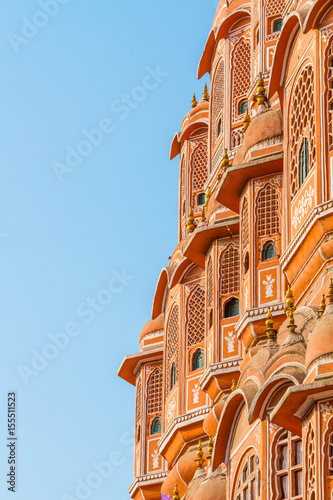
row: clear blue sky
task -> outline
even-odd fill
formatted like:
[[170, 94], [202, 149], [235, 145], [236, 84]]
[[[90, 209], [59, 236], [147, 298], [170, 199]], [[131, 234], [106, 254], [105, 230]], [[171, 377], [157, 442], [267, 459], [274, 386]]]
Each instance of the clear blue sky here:
[[[158, 276], [177, 242], [178, 159], [169, 162], [170, 143], [190, 105], [193, 91], [200, 95], [207, 76], [198, 83], [196, 70], [217, 6], [217, 0], [152, 0], [148, 1], [100, 0], [64, 0], [47, 13], [41, 14], [43, 0], [1, 0], [1, 54], [0, 271], [1, 275], [0, 354], [0, 499], [13, 499], [6, 483], [8, 449], [3, 439], [7, 438], [7, 392], [17, 391], [17, 500], [58, 500], [76, 497], [77, 481], [96, 480], [94, 465], [112, 459], [115, 465], [111, 474], [89, 492], [80, 490], [81, 498], [104, 500], [129, 498], [128, 487], [132, 480], [132, 431], [134, 420], [134, 388], [117, 377], [117, 370], [124, 356], [137, 351], [140, 330], [150, 317], [153, 294]], [[95, 144], [84, 142], [91, 131], [100, 126], [104, 130], [89, 137]], [[147, 77], [158, 65], [163, 74], [154, 79]], [[133, 278], [120, 281], [115, 275], [124, 271]], [[44, 352], [50, 358], [45, 362], [33, 358]], [[66, 328], [67, 334], [53, 337]], [[72, 153], [78, 147], [81, 157]], [[55, 347], [55, 339], [64, 348]]]

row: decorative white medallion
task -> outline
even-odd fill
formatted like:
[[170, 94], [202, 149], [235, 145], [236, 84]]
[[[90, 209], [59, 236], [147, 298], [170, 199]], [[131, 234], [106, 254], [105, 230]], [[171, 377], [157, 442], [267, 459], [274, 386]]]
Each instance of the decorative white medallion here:
[[200, 388], [199, 383], [196, 383], [192, 389], [193, 397], [193, 404], [198, 404], [199, 402], [199, 396]]

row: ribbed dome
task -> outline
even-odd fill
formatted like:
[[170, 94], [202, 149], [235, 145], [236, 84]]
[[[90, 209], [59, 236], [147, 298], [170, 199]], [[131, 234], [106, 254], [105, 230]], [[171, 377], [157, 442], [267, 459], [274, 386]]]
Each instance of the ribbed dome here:
[[281, 112], [272, 109], [268, 109], [261, 113], [256, 115], [252, 120], [244, 136], [243, 145], [243, 152], [244, 156], [249, 149], [256, 144], [262, 141], [269, 139], [273, 137], [281, 136], [283, 132], [282, 117]]
[[164, 326], [164, 313], [161, 313], [158, 317], [154, 319], [150, 319], [145, 325], [142, 330], [140, 336], [140, 343], [144, 336], [155, 331], [162, 330], [163, 330]]
[[203, 481], [200, 484], [196, 492], [193, 497], [193, 500], [224, 500], [226, 497], [226, 476], [221, 471], [220, 466], [216, 470]]
[[324, 358], [329, 358], [333, 359], [333, 303], [327, 306], [322, 318], [318, 321], [316, 326], [309, 336], [305, 362], [308, 370], [315, 361]]

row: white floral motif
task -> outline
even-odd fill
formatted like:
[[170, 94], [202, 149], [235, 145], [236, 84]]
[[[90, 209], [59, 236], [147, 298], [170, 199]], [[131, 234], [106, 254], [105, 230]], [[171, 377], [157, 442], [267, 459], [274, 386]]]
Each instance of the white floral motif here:
[[199, 383], [196, 383], [194, 387], [193, 389], [192, 387], [193, 397], [193, 404], [195, 404], [199, 403], [199, 392], [200, 390]]
[[265, 286], [265, 296], [266, 298], [273, 297], [273, 285], [276, 279], [272, 278], [272, 275], [266, 275], [266, 281], [262, 281]]
[[324, 29], [323, 28], [322, 33], [324, 37], [325, 41], [328, 39], [332, 32], [332, 28], [328, 27]]
[[301, 223], [302, 220], [312, 206], [313, 205], [314, 197], [314, 192], [315, 194], [314, 188], [310, 185], [308, 190], [306, 190], [304, 194], [300, 200], [299, 200], [297, 205], [294, 210], [294, 215], [292, 219], [292, 224], [295, 228], [296, 229], [298, 224]]
[[270, 433], [273, 434], [278, 428], [277, 424], [274, 424], [270, 423], [269, 428]]
[[228, 345], [227, 349], [228, 353], [234, 352], [235, 350], [235, 342], [236, 336], [234, 332], [235, 331], [231, 331], [230, 333], [229, 331], [227, 338], [226, 336], [227, 347]]
[[169, 403], [167, 407], [167, 420], [170, 421], [174, 416], [176, 406], [176, 402], [174, 396], [171, 401]]
[[153, 460], [153, 469], [158, 469], [159, 467], [159, 456], [158, 449], [155, 449], [151, 456]]
[[330, 402], [328, 402], [320, 404], [320, 411], [323, 415], [323, 418], [326, 423], [327, 418], [333, 413], [333, 406], [328, 403]]

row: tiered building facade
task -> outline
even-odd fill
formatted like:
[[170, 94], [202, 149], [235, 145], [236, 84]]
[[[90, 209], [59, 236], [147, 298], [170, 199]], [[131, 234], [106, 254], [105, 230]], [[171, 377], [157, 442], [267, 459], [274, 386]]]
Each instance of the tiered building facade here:
[[193, 500], [222, 500], [333, 499], [333, 0], [250, 0], [248, 4], [237, 0], [221, 0], [198, 67], [198, 79], [207, 73], [210, 77], [209, 95], [205, 89], [199, 103], [193, 95], [192, 106], [171, 144], [171, 159], [179, 155], [179, 241], [166, 268], [161, 271], [154, 295], [151, 317], [141, 332], [139, 352], [125, 357], [118, 374], [136, 387], [134, 477], [129, 493], [134, 500], [180, 499]]

